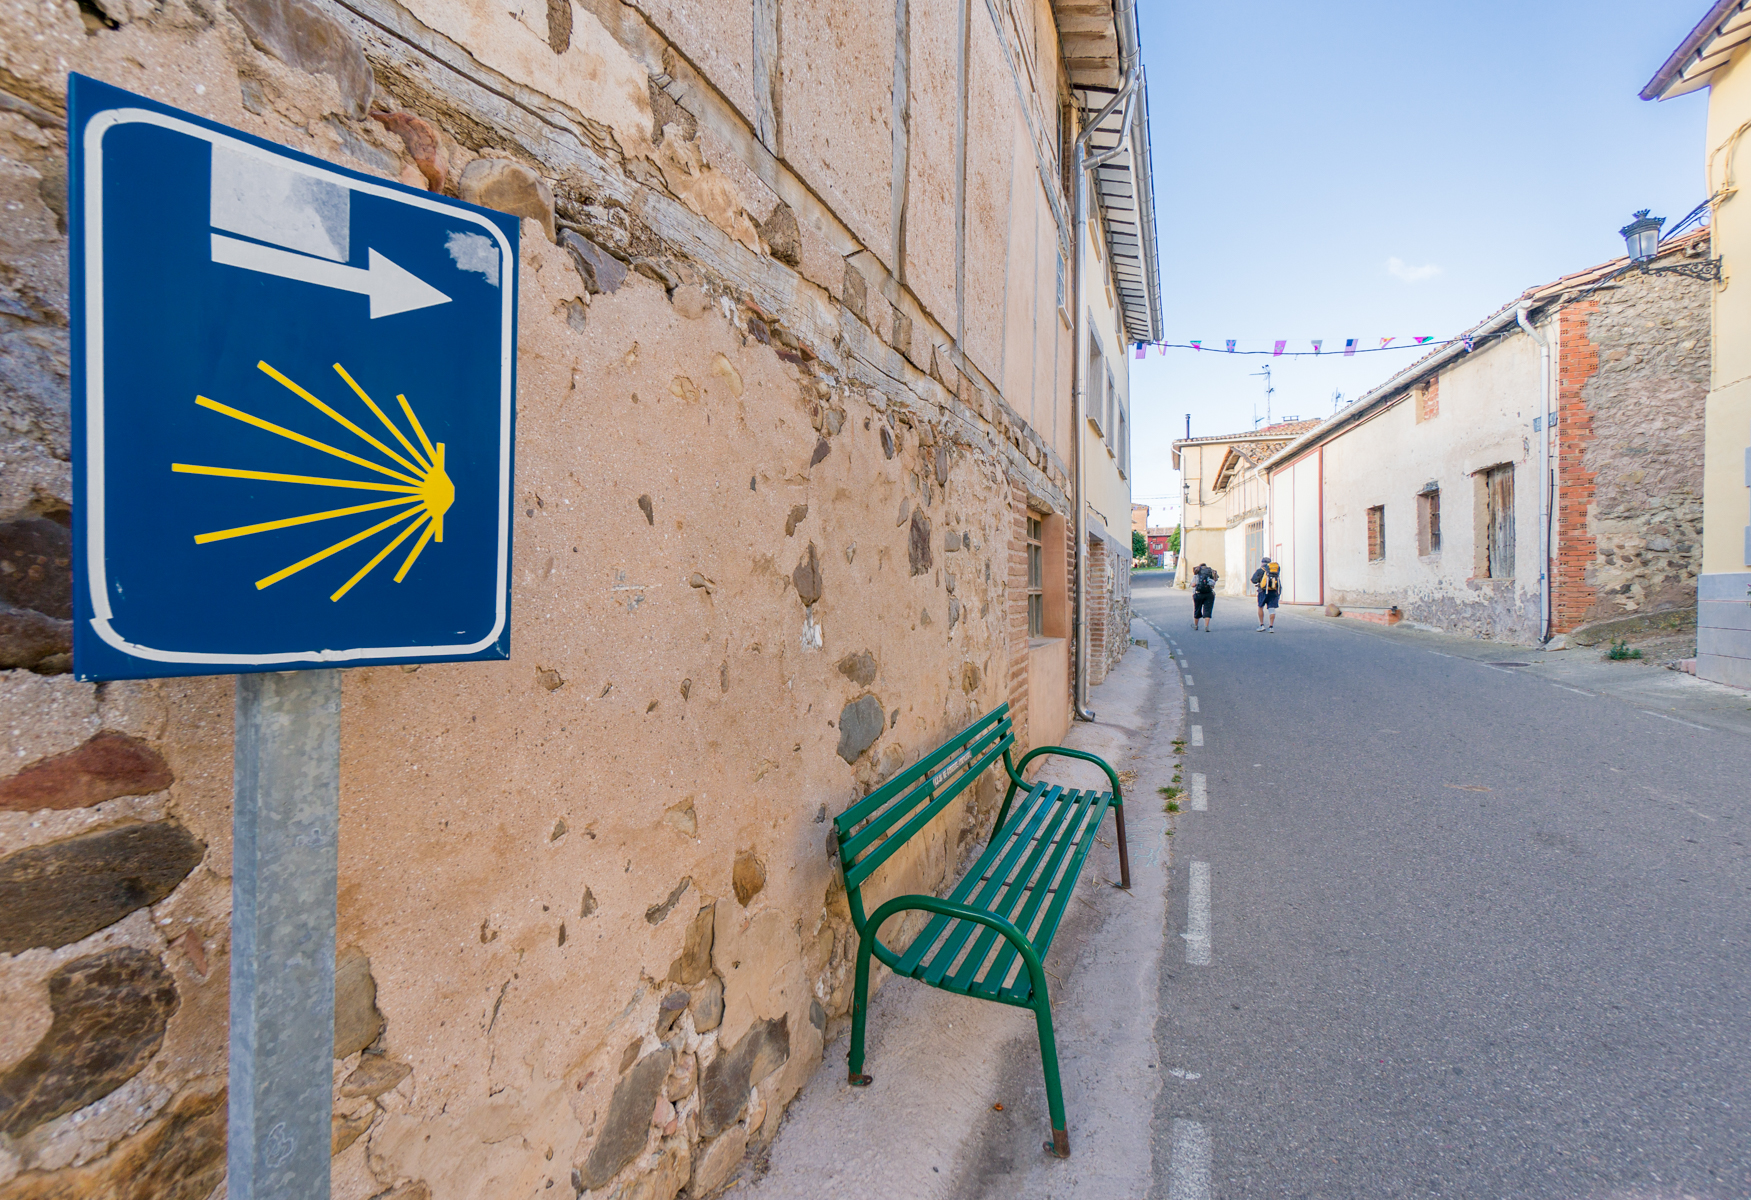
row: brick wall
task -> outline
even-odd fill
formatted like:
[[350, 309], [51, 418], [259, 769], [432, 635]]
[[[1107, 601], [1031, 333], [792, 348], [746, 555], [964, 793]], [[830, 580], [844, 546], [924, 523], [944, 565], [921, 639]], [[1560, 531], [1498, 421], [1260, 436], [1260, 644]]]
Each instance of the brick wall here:
[[1556, 410], [1559, 416], [1553, 450], [1557, 481], [1556, 518], [1552, 528], [1551, 617], [1554, 632], [1573, 630], [1593, 610], [1596, 598], [1589, 576], [1598, 551], [1590, 520], [1595, 493], [1595, 472], [1587, 468], [1586, 453], [1595, 436], [1591, 411], [1584, 396], [1585, 386], [1598, 370], [1599, 348], [1589, 337], [1590, 318], [1599, 310], [1600, 300], [1591, 299], [1563, 308], [1558, 318]]
[[1088, 679], [1090, 686], [1099, 685], [1130, 645], [1129, 557], [1103, 539], [1090, 536], [1087, 554], [1088, 581], [1086, 618], [1088, 625], [1089, 661]]
[[1006, 577], [1007, 584], [1008, 640], [1008, 691], [1017, 745], [1025, 747], [1032, 745], [1029, 735], [1029, 653], [1027, 553], [1026, 526], [1029, 513], [1026, 489], [1011, 484], [1011, 518]]
[[1111, 586], [1111, 569], [1106, 544], [1099, 537], [1089, 536], [1085, 563], [1087, 582], [1085, 596], [1085, 620], [1087, 625], [1089, 658], [1087, 676], [1089, 686], [1096, 686], [1105, 679], [1108, 663], [1106, 648], [1109, 626], [1108, 610]]
[[1415, 419], [1418, 424], [1433, 419], [1439, 415], [1439, 400], [1438, 395], [1439, 375], [1432, 375], [1416, 390], [1415, 405]]

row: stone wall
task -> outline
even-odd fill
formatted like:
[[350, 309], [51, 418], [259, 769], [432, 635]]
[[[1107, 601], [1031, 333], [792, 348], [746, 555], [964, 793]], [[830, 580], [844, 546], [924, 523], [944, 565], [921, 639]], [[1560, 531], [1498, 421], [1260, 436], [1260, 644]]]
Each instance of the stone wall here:
[[[523, 216], [513, 640], [509, 663], [349, 670], [344, 685], [333, 1190], [337, 1200], [436, 1200], [548, 1194], [665, 1200], [714, 1192], [772, 1132], [848, 1007], [853, 939], [828, 842], [829, 818], [1016, 689], [1011, 577], [1016, 495], [1065, 513], [1063, 456], [961, 349], [959, 330], [978, 330], [982, 354], [1002, 350], [992, 288], [960, 289], [931, 273], [1052, 220], [1019, 222], [989, 198], [944, 222], [966, 165], [922, 140], [909, 155], [911, 221], [888, 210], [896, 144], [891, 85], [904, 52], [954, 54], [953, 5], [917, 3], [911, 42], [895, 46], [893, 22], [793, 5], [555, 0], [543, 9], [389, 0], [3, 0], [0, 25], [0, 717], [0, 1200], [57, 1197], [200, 1200], [223, 1194], [232, 686], [224, 677], [91, 686], [71, 680], [65, 72], [75, 69], [345, 166]], [[880, 889], [934, 890], [988, 827], [1001, 791], [989, 777], [885, 868]], [[1002, 47], [981, 40], [980, 86], [1009, 103]], [[939, 72], [913, 68], [915, 110], [953, 102]], [[1025, 334], [1008, 352], [1064, 361], [1068, 349]]]
[[1558, 478], [1556, 562], [1553, 567], [1553, 630], [1564, 632], [1615, 619], [1694, 609], [1702, 554], [1703, 415], [1709, 380], [1710, 284], [1682, 277], [1629, 275], [1613, 288], [1563, 310], [1560, 321], [1557, 446]]
[[1128, 547], [1092, 533], [1088, 536], [1087, 565], [1087, 613], [1090, 686], [1098, 685], [1130, 646], [1130, 558]]

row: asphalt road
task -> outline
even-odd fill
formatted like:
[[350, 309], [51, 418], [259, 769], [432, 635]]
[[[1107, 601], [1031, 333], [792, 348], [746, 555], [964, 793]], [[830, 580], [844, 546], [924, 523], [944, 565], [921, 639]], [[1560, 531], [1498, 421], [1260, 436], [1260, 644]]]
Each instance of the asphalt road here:
[[1491, 646], [1283, 612], [1277, 634], [1256, 634], [1250, 601], [1219, 598], [1214, 633], [1192, 633], [1188, 595], [1144, 576], [1134, 590], [1134, 610], [1180, 647], [1193, 698], [1184, 776], [1204, 775], [1208, 809], [1179, 816], [1158, 1032], [1165, 1080], [1153, 1119], [1157, 1197], [1531, 1197], [1567, 1200], [1662, 1200], [1751, 1197], [1751, 744], [1751, 735], [1664, 719], [1619, 698], [1569, 689], [1530, 669], [1493, 667]]

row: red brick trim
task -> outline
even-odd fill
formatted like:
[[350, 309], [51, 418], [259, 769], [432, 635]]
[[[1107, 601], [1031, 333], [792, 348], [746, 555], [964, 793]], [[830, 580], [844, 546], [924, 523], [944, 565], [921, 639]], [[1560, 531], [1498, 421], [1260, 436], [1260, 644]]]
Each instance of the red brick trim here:
[[1585, 454], [1595, 437], [1592, 414], [1584, 398], [1585, 387], [1599, 368], [1599, 347], [1589, 337], [1590, 320], [1601, 304], [1596, 298], [1563, 307], [1558, 318], [1557, 411], [1559, 417], [1552, 445], [1556, 462], [1556, 517], [1553, 530], [1553, 563], [1550, 570], [1552, 632], [1568, 632], [1586, 620], [1597, 599], [1589, 572], [1597, 558], [1597, 540], [1591, 529], [1596, 473], [1585, 468]]
[[1011, 528], [1006, 569], [1009, 667], [1008, 674], [1008, 692], [1017, 746], [1029, 747], [1029, 702], [1030, 698], [1029, 661], [1027, 554], [1026, 525], [1029, 513], [1026, 490], [1011, 482]]

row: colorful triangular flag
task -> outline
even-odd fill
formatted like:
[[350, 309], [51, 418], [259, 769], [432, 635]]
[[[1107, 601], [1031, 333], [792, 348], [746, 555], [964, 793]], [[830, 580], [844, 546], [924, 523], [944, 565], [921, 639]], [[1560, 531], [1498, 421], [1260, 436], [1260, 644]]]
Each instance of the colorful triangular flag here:
[[1380, 340], [1380, 348], [1384, 348], [1397, 339], [1394, 337], [1385, 337]]
[[1420, 346], [1433, 339], [1433, 335], [1418, 336], [1414, 340], [1416, 344]]
[[1352, 356], [1357, 352], [1358, 346], [1358, 339], [1354, 338], [1350, 338], [1345, 340], [1345, 348], [1344, 352], [1345, 356]]
[[1280, 356], [1284, 354], [1286, 346], [1286, 340], [1280, 339], [1274, 342], [1273, 356]]
[[1139, 360], [1144, 359], [1146, 355], [1146, 345], [1142, 343], [1137, 343], [1135, 350], [1135, 358]]
[[1317, 355], [1322, 353], [1323, 341], [1315, 339], [1311, 342], [1315, 354]]
[[1237, 339], [1226, 339], [1225, 344], [1226, 348], [1226, 352], [1233, 353], [1235, 351]]
[[1191, 340], [1189, 343], [1194, 350], [1202, 350], [1202, 345], [1201, 340]]

